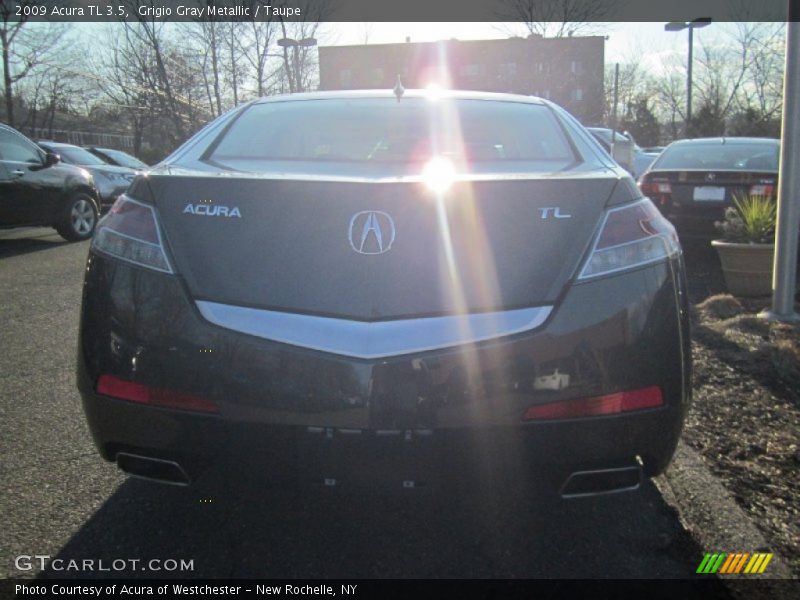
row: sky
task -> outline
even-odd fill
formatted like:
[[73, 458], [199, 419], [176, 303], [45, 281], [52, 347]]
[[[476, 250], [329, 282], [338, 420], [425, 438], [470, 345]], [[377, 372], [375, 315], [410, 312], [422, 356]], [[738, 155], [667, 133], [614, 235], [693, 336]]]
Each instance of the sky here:
[[[407, 35], [414, 42], [436, 41], [453, 38], [462, 40], [500, 38], [508, 37], [512, 32], [508, 24], [500, 23], [453, 22], [449, 23], [426, 23], [422, 22], [396, 23], [331, 23], [326, 25], [319, 37], [320, 45], [336, 45], [363, 44], [367, 39], [370, 44], [404, 42]], [[644, 23], [597, 23], [597, 34], [608, 36], [605, 51], [605, 64], [623, 63], [639, 57], [649, 70], [659, 70], [663, 56], [672, 54], [685, 55], [687, 51], [687, 35], [685, 31], [676, 33], [665, 32], [663, 23], [648, 22]], [[695, 31], [695, 42], [717, 43], [723, 41], [735, 26], [731, 23], [713, 23], [706, 28]], [[526, 33], [522, 25], [516, 24], [516, 30], [521, 36]]]
[[[320, 45], [349, 45], [358, 44], [403, 43], [408, 35], [412, 42], [427, 42], [451, 39], [467, 40], [505, 38], [511, 35], [528, 35], [524, 25], [518, 23], [472, 22], [329, 22], [322, 25], [316, 36]], [[667, 64], [670, 69], [685, 62], [687, 51], [687, 32], [665, 32], [663, 22], [623, 23], [596, 23], [591, 34], [608, 36], [605, 47], [605, 64], [637, 62], [654, 75], [660, 75]], [[704, 28], [695, 30], [695, 51], [702, 42], [714, 45], [731, 43], [737, 24], [728, 22], [715, 22]], [[80, 24], [82, 30], [105, 28], [110, 25], [97, 23]]]
[[[376, 22], [368, 23], [346, 22], [324, 23], [317, 35], [319, 45], [340, 45], [363, 44], [366, 40], [371, 44], [404, 42], [407, 36], [414, 42], [428, 42], [456, 38], [462, 40], [505, 38], [511, 35], [527, 35], [527, 30], [520, 23], [442, 22]], [[621, 23], [597, 23], [592, 34], [608, 36], [605, 47], [605, 61], [607, 65], [617, 62], [624, 63], [638, 60], [647, 70], [658, 72], [662, 65], [662, 59], [670, 55], [679, 57], [683, 60], [687, 52], [687, 32], [665, 32], [663, 22], [647, 22], [641, 23], [625, 22]], [[737, 24], [719, 22], [695, 31], [695, 50], [701, 42], [714, 44], [730, 42], [730, 36]], [[81, 24], [83, 29], [107, 27], [97, 23]]]

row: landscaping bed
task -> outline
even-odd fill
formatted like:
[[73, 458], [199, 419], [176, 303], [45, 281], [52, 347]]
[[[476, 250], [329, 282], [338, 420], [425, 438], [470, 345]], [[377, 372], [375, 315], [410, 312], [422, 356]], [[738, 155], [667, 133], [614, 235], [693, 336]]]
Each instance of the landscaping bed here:
[[[687, 417], [683, 440], [697, 451], [707, 465], [751, 517], [771, 545], [767, 548], [730, 548], [725, 551], [770, 551], [781, 557], [796, 576], [800, 576], [800, 408], [800, 326], [766, 322], [756, 314], [769, 305], [769, 298], [754, 300], [737, 299], [727, 294], [715, 294], [700, 301], [693, 293], [693, 315], [694, 402]], [[690, 288], [693, 270], [689, 267]]]

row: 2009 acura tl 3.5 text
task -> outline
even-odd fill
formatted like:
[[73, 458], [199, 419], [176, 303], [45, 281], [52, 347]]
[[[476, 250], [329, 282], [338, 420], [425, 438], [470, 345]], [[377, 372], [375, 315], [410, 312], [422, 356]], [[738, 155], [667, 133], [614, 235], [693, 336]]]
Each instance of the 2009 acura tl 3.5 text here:
[[[78, 382], [90, 428], [100, 453], [129, 473], [172, 483], [188, 483], [217, 458], [239, 452], [238, 464], [251, 465], [285, 450], [285, 465], [310, 452], [327, 484], [337, 483], [336, 448], [361, 447], [351, 460], [368, 462], [382, 444], [430, 447], [435, 461], [492, 455], [534, 477], [543, 472], [564, 497], [636, 488], [642, 478], [662, 472], [673, 454], [690, 397], [690, 344], [682, 254], [673, 227], [573, 117], [551, 103], [527, 96], [398, 90], [301, 94], [257, 100], [218, 118], [147, 174], [139, 176], [98, 227], [87, 263], [79, 347]], [[406, 488], [423, 482], [397, 469], [396, 480]]]

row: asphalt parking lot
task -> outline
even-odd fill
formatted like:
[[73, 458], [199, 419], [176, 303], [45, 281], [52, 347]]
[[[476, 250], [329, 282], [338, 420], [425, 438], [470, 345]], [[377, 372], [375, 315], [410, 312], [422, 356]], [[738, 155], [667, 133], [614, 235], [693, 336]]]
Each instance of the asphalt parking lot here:
[[[552, 504], [539, 499], [536, 491], [509, 484], [503, 489], [478, 480], [453, 497], [435, 493], [357, 494], [256, 485], [231, 481], [224, 471], [212, 475], [205, 484], [187, 489], [162, 486], [126, 478], [94, 452], [73, 380], [82, 276], [88, 243], [68, 244], [47, 228], [0, 232], [0, 487], [2, 577], [32, 577], [40, 574], [38, 569], [15, 569], [15, 556], [44, 555], [66, 559], [193, 559], [193, 571], [174, 575], [200, 577], [351, 578], [583, 578], [673, 578], [693, 575], [702, 554], [679, 523], [676, 515], [650, 483], [639, 493]], [[88, 577], [92, 572], [43, 573], [63, 577]], [[146, 572], [138, 575], [161, 577], [172, 573]], [[133, 573], [95, 572], [100, 577]]]

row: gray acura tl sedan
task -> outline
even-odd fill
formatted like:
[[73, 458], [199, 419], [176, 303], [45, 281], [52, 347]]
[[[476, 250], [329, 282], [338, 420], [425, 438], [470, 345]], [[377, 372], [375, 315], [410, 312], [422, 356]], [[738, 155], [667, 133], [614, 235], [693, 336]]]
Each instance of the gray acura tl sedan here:
[[79, 344], [78, 387], [99, 454], [130, 474], [169, 483], [188, 484], [214, 462], [235, 453], [237, 464], [255, 472], [267, 456], [302, 472], [323, 486], [346, 482], [345, 466], [363, 466], [397, 449], [397, 459], [379, 469], [401, 489], [425, 484], [424, 477], [410, 474], [403, 461], [411, 455], [431, 478], [448, 471], [448, 463], [492, 456], [519, 476], [547, 482], [565, 498], [635, 489], [643, 478], [663, 472], [674, 451], [690, 398], [690, 342], [682, 252], [673, 227], [573, 117], [551, 102], [531, 97], [482, 93], [381, 90], [300, 94], [259, 99], [217, 118], [151, 171], [138, 177], [97, 227], [86, 270]]

